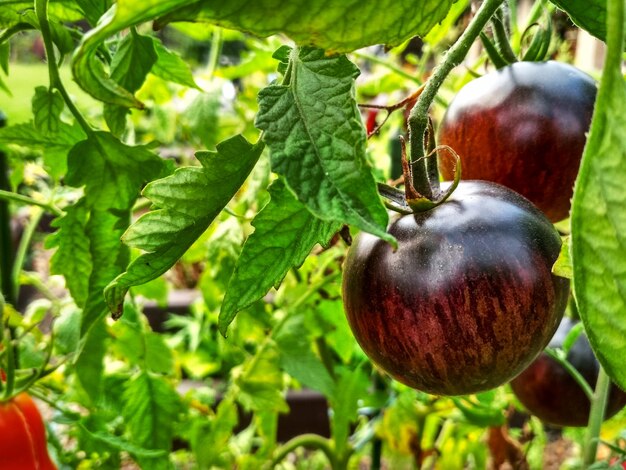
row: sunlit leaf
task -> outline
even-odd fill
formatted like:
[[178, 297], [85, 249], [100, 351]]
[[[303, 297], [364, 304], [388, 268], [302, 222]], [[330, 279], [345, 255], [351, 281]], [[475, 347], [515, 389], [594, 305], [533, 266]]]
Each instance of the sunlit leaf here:
[[259, 111], [256, 121], [257, 127], [264, 130], [264, 141], [269, 145], [273, 171], [284, 176], [288, 186], [315, 216], [323, 220], [351, 224], [393, 242], [393, 238], [386, 233], [388, 216], [379, 196], [371, 170], [365, 159], [366, 134], [354, 98], [354, 80], [360, 71], [344, 56], [326, 57], [322, 50], [306, 48], [292, 54], [287, 84], [270, 85], [259, 93]]
[[233, 196], [247, 177], [258, 159], [263, 149], [262, 144], [252, 145], [239, 135], [217, 145], [217, 152], [200, 152], [196, 154], [203, 166], [178, 169], [173, 175], [153, 182], [146, 186], [143, 193], [157, 208], [138, 219], [124, 235], [124, 241], [131, 246], [146, 251], [126, 268], [126, 272], [116, 278], [106, 289], [105, 294], [110, 310], [119, 313], [126, 293], [131, 286], [144, 283], [161, 275], [174, 264], [206, 229]]
[[574, 292], [590, 343], [600, 362], [614, 381], [626, 389], [626, 371], [623, 360], [626, 355], [626, 213], [626, 193], [624, 189], [626, 182], [626, 85], [622, 73], [622, 50], [624, 34], [624, 18], [612, 18], [620, 40], [609, 45], [588, 140], [584, 152], [575, 188], [572, 206], [571, 227], [572, 259], [574, 275], [573, 282]]
[[222, 306], [219, 320], [220, 330], [224, 333], [237, 312], [264, 296], [273, 287], [277, 287], [291, 268], [300, 266], [316, 243], [326, 244], [335, 232], [339, 231], [340, 223], [325, 222], [312, 215], [302, 204], [298, 202], [281, 181], [277, 180], [270, 188], [271, 200], [257, 216], [252, 223], [256, 230], [245, 243], [228, 286]]
[[300, 45], [311, 45], [337, 52], [344, 52], [375, 44], [397, 45], [415, 35], [424, 35], [436, 24], [443, 19], [452, 4], [452, 0], [422, 0], [418, 1], [400, 0], [381, 0], [374, 2], [331, 0], [300, 0], [283, 2], [278, 9], [275, 2], [262, 0], [251, 3], [246, 0], [230, 0], [226, 2], [218, 0], [196, 0], [193, 4], [173, 10], [157, 22], [158, 27], [172, 21], [204, 21], [231, 29], [236, 29], [262, 36], [284, 33]]

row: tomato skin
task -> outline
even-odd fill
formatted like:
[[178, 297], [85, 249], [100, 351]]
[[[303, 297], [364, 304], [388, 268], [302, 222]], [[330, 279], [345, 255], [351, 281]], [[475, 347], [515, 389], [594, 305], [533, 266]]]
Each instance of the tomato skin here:
[[483, 181], [462, 181], [448, 201], [430, 211], [392, 218], [388, 231], [399, 241], [397, 250], [381, 239], [363, 232], [356, 236], [344, 265], [343, 296], [346, 315], [354, 336], [370, 359], [397, 380], [411, 387], [437, 395], [461, 395], [487, 390], [506, 383], [533, 361], [552, 337], [563, 315], [569, 292], [569, 281], [552, 275], [551, 268], [560, 251], [560, 237], [546, 217], [527, 200], [503, 186]]
[[[587, 425], [590, 411], [590, 402], [581, 388], [566, 369], [543, 352], [533, 363], [511, 382], [511, 388], [520, 401], [529, 412], [546, 423], [556, 426], [582, 427]], [[567, 359], [594, 389], [599, 371], [599, 364], [584, 333], [582, 333], [568, 352]], [[604, 419], [612, 417], [626, 406], [626, 393], [612, 383]], [[549, 347], [560, 348], [569, 332], [577, 322], [569, 318], [564, 318], [555, 335], [549, 343]]]
[[[462, 163], [462, 178], [493, 181], [508, 187], [528, 198], [554, 222], [561, 220], [568, 216], [573, 189], [592, 116], [597, 88], [591, 77], [571, 65], [551, 61], [539, 63], [519, 62], [487, 74], [466, 84], [450, 103], [439, 129], [439, 144], [451, 146], [459, 155]], [[454, 177], [454, 162], [447, 158], [439, 161], [441, 173], [446, 180]]]
[[15, 470], [57, 470], [55, 466], [48, 455], [45, 426], [42, 417], [33, 400], [27, 393], [23, 392], [9, 400], [0, 404], [0, 469]]

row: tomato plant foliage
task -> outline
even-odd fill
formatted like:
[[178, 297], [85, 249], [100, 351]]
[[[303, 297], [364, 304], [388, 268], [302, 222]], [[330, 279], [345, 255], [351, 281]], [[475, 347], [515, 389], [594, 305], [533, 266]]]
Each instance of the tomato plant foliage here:
[[[335, 468], [346, 468], [350, 456], [374, 437], [373, 425], [388, 419], [387, 439], [397, 447], [416, 449], [400, 416], [414, 416], [424, 436], [431, 436], [434, 454], [439, 424], [428, 421], [423, 410], [439, 413], [437, 400], [401, 388], [388, 416], [368, 415], [370, 425], [349, 439], [372, 374], [350, 335], [341, 306], [338, 279], [349, 233], [344, 226], [368, 233], [395, 247], [380, 183], [387, 175], [380, 167], [381, 145], [367, 136], [356, 100], [423, 83], [428, 73], [413, 76], [363, 47], [379, 45], [407, 47], [412, 36], [431, 37], [431, 51], [441, 56], [447, 30], [456, 26], [470, 2], [466, 0], [375, 1], [301, 0], [286, 2], [235, 0], [66, 0], [0, 1], [0, 93], [10, 89], [3, 75], [11, 76], [10, 49], [29, 30], [42, 40], [49, 82], [32, 90], [32, 119], [0, 128], [0, 147], [11, 155], [10, 185], [1, 187], [0, 200], [31, 206], [16, 254], [15, 280], [39, 287], [55, 320], [46, 348], [36, 325], [48, 311], [34, 302], [23, 317], [17, 314], [17, 296], [7, 292], [3, 318], [12, 337], [3, 337], [2, 364], [11, 366], [5, 396], [51, 377], [71, 382], [71, 390], [56, 405], [83, 455], [98, 455], [106, 469], [122, 466], [121, 450], [146, 468], [170, 468], [173, 436], [182, 436], [200, 466], [256, 468], [283, 457], [276, 441], [277, 416], [288, 409], [284, 391], [296, 382], [323, 393], [333, 411], [329, 422], [333, 441], [313, 441]], [[591, 345], [613, 380], [625, 388], [626, 374], [620, 360], [626, 355], [623, 190], [625, 175], [626, 90], [620, 66], [624, 33], [605, 26], [625, 16], [610, 2], [554, 1], [576, 24], [607, 42], [609, 51], [573, 201], [571, 248], [575, 294]], [[177, 332], [166, 338], [153, 332], [139, 311], [137, 298], [146, 297], [162, 303], [168, 298], [163, 275], [200, 287], [204, 302], [187, 317], [172, 317], [167, 325]], [[60, 298], [35, 275], [20, 274], [29, 242], [45, 211], [55, 217], [43, 246], [53, 250], [49, 273], [61, 276], [71, 298]], [[464, 421], [448, 435], [471, 435], [472, 426], [501, 425], [503, 420], [498, 391], [456, 401]], [[229, 382], [218, 396], [187, 399], [178, 394], [172, 377], [186, 374], [202, 378], [222, 372]], [[194, 68], [193, 54], [176, 49], [191, 38], [213, 40], [206, 69]], [[250, 435], [264, 437], [263, 444], [231, 439], [241, 419], [233, 404], [253, 413]], [[235, 64], [219, 63], [224, 37], [234, 37], [230, 47], [242, 47]], [[364, 79], [368, 67], [380, 61], [389, 71], [379, 80]], [[363, 406], [382, 410], [389, 395], [374, 391]], [[57, 457], [71, 467], [79, 460], [64, 455], [58, 443]], [[460, 457], [482, 458], [476, 444]], [[74, 402], [88, 413], [75, 413], [63, 400]], [[2, 237], [2, 257], [14, 248]], [[461, 468], [464, 463], [448, 457], [449, 468]], [[161, 40], [173, 31], [180, 42]], [[184, 143], [171, 151], [167, 147], [174, 139]], [[498, 0], [484, 1], [495, 11]], [[419, 67], [432, 68], [426, 57]], [[408, 53], [404, 66], [416, 60]], [[8, 357], [15, 348], [19, 361]]]

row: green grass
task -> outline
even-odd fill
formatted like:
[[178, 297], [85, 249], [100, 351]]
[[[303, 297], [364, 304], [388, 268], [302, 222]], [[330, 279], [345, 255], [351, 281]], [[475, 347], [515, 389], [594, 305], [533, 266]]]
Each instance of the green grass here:
[[[14, 124], [24, 122], [32, 119], [31, 100], [34, 94], [34, 89], [38, 86], [49, 86], [48, 71], [46, 64], [29, 64], [11, 63], [8, 77], [2, 77], [13, 95], [8, 95], [0, 89], [0, 108], [7, 116], [8, 124]], [[77, 106], [82, 109], [86, 109], [94, 105], [95, 101], [79, 88], [72, 78], [70, 69], [66, 66], [60, 69], [61, 78], [69, 94], [76, 99]]]

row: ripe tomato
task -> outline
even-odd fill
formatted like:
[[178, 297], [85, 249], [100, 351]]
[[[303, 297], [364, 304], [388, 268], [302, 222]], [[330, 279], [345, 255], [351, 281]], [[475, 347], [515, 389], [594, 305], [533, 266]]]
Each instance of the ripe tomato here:
[[8, 470], [56, 470], [56, 466], [52, 462], [48, 454], [45, 428], [43, 420], [32, 398], [26, 393], [22, 393], [7, 401], [0, 403], [0, 468]]
[[374, 362], [398, 381], [420, 390], [439, 395], [459, 395], [487, 390], [505, 383], [526, 368], [543, 349], [553, 335], [562, 317], [569, 293], [569, 281], [552, 275], [551, 268], [560, 251], [560, 237], [548, 219], [527, 200], [505, 187], [485, 181], [462, 181], [446, 202], [428, 211], [397, 217], [391, 221], [389, 232], [399, 241], [397, 250], [381, 239], [363, 232], [357, 235], [351, 247], [344, 267], [343, 288], [344, 307], [352, 332], [364, 351]]
[[[439, 143], [452, 147], [460, 155], [464, 179], [493, 181], [508, 187], [528, 198], [554, 222], [567, 217], [576, 177], [595, 103], [596, 85], [591, 77], [569, 65], [552, 61], [540, 63], [519, 62], [490, 73], [470, 82], [462, 88], [450, 104], [439, 129]], [[445, 179], [453, 179], [455, 164], [448, 159], [442, 159], [439, 165]]]
[[[590, 402], [582, 389], [565, 368], [543, 352], [533, 363], [511, 382], [511, 388], [520, 401], [529, 412], [545, 422], [557, 426], [586, 426], [589, 420]], [[595, 385], [600, 367], [586, 336], [583, 332], [568, 352], [567, 359], [593, 388]], [[605, 415], [605, 419], [612, 417], [626, 406], [626, 393], [613, 384], [610, 393]], [[577, 322], [569, 318], [564, 318], [549, 344], [553, 348], [561, 348], [569, 332]]]

